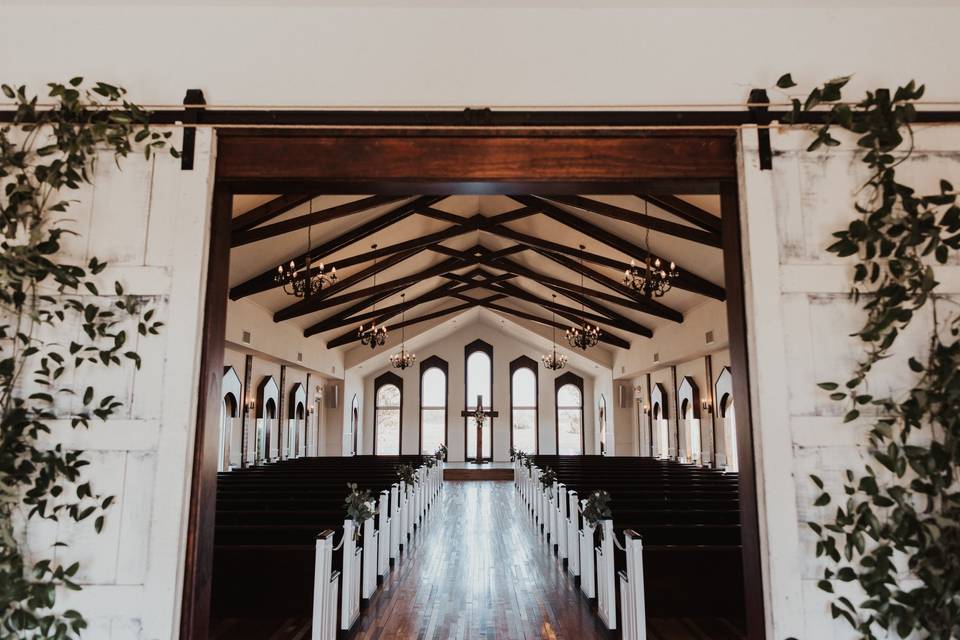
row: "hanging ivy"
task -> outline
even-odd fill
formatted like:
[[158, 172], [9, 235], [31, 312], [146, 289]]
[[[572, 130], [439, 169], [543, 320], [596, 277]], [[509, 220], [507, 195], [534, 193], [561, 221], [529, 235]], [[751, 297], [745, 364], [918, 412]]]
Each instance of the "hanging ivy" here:
[[[56, 106], [42, 109], [24, 87], [0, 86], [5, 97], [17, 106], [11, 122], [0, 128], [0, 359], [0, 638], [74, 638], [88, 625], [80, 612], [56, 610], [59, 589], [78, 590], [79, 563], [54, 559], [54, 547], [28, 561], [23, 525], [32, 519], [88, 521], [99, 534], [115, 497], [99, 493], [86, 478], [87, 460], [82, 451], [70, 450], [48, 439], [53, 421], [69, 421], [73, 429], [89, 427], [114, 415], [122, 405], [114, 390], [101, 390], [82, 381], [96, 379], [93, 371], [131, 363], [138, 369], [142, 363], [129, 334], [156, 335], [161, 327], [146, 299], [126, 294], [120, 281], [108, 292], [99, 291], [96, 277], [109, 265], [93, 256], [84, 267], [61, 255], [62, 242], [67, 235], [76, 235], [67, 222], [71, 193], [92, 182], [97, 156], [107, 150], [117, 161], [140, 148], [146, 157], [167, 146], [167, 136], [149, 129], [145, 112], [125, 99], [125, 90], [101, 82], [87, 87], [80, 77], [63, 84], [49, 84], [47, 95]], [[55, 557], [70, 557], [61, 548]]]
[[[843, 496], [835, 497], [818, 476], [810, 476], [818, 491], [815, 506], [836, 508], [832, 516], [808, 524], [818, 537], [815, 554], [832, 560], [818, 586], [835, 597], [830, 607], [833, 618], [845, 618], [862, 638], [917, 636], [942, 640], [960, 637], [960, 342], [960, 316], [954, 312], [955, 302], [939, 294], [934, 266], [956, 260], [960, 242], [960, 209], [957, 205], [957, 189], [945, 178], [934, 193], [924, 193], [901, 179], [897, 172], [913, 159], [913, 124], [924, 88], [912, 81], [894, 91], [877, 89], [855, 104], [842, 102], [842, 91], [849, 78], [843, 76], [812, 90], [804, 101], [794, 99], [791, 120], [796, 121], [801, 113], [816, 110], [825, 114], [826, 122], [819, 126], [807, 151], [840, 146], [832, 132], [838, 128], [853, 133], [869, 176], [857, 195], [850, 224], [834, 233], [835, 242], [826, 249], [835, 255], [854, 259], [850, 297], [866, 312], [865, 324], [853, 335], [862, 343], [863, 353], [848, 380], [818, 384], [833, 400], [844, 405], [844, 422], [867, 421], [870, 425], [867, 447], [871, 461], [861, 470], [846, 470]], [[879, 362], [897, 356], [914, 375], [913, 387], [879, 398], [869, 390], [870, 377]], [[896, 350], [898, 337], [916, 320], [930, 327], [926, 348], [910, 355]], [[858, 602], [833, 592], [836, 581], [856, 583], [866, 596]], [[776, 83], [782, 90], [796, 86], [788, 73]]]

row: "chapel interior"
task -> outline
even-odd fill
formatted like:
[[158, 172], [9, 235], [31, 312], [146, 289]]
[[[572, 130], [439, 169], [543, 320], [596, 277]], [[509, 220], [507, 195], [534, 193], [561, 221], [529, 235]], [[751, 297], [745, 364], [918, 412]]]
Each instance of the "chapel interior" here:
[[[403, 638], [504, 637], [745, 638], [738, 471], [739, 463], [719, 195], [699, 194], [334, 195], [299, 193], [234, 196], [219, 442], [211, 617], [212, 638]], [[373, 516], [356, 522], [344, 507], [349, 483], [366, 492]], [[595, 517], [593, 492], [607, 492], [609, 511]]]

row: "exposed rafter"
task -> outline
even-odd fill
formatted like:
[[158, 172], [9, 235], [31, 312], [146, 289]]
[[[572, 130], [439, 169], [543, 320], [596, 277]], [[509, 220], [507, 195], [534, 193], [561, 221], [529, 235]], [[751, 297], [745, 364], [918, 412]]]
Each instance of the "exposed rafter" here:
[[278, 236], [311, 226], [367, 211], [371, 209], [405, 199], [405, 196], [388, 196], [378, 195], [364, 198], [310, 213], [272, 224], [249, 229], [233, 231], [231, 241], [231, 246], [236, 247]]
[[[389, 326], [389, 330], [394, 330], [429, 320], [442, 317], [501, 299], [506, 296], [499, 294], [482, 299], [476, 299], [466, 298], [467, 301], [462, 304], [439, 310]], [[334, 348], [358, 341], [359, 337], [356, 330], [351, 330], [327, 342], [327, 348]]]
[[721, 238], [719, 232], [713, 232], [673, 222], [599, 201], [575, 195], [567, 196], [561, 195], [549, 197], [551, 201], [573, 207], [588, 212], [625, 222], [671, 236], [717, 248], [721, 248]]
[[237, 216], [231, 221], [231, 229], [234, 233], [255, 227], [279, 216], [317, 197], [322, 194], [312, 192], [302, 193], [282, 195]]
[[[412, 215], [419, 207], [430, 206], [443, 199], [443, 196], [425, 196], [404, 204], [358, 226], [312, 249], [310, 255], [312, 262], [320, 262], [333, 253], [386, 228]], [[234, 300], [270, 289], [277, 286], [274, 280], [275, 268], [271, 268], [231, 288], [229, 297]], [[279, 261], [278, 264], [292, 261], [297, 269], [303, 268], [308, 253], [303, 253], [296, 256]]]
[[[639, 261], [643, 261], [646, 256], [646, 250], [615, 234], [593, 224], [556, 206], [532, 196], [510, 196], [516, 201], [531, 206], [539, 206], [542, 212], [549, 217]], [[723, 288], [693, 273], [674, 260], [681, 274], [674, 283], [676, 287], [684, 289], [721, 300], [726, 299]], [[652, 257], [659, 258], [667, 264], [672, 261], [668, 258], [650, 253]]]
[[667, 195], [647, 193], [637, 193], [637, 197], [664, 210], [704, 229], [720, 234], [722, 226], [721, 219], [700, 208], [672, 195]]

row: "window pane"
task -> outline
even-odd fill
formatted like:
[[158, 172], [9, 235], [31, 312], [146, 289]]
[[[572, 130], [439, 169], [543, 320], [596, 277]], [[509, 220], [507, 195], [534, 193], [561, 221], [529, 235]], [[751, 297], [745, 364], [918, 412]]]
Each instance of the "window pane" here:
[[379, 388], [376, 398], [376, 407], [400, 407], [400, 391], [398, 387], [390, 383]]
[[481, 395], [484, 408], [490, 409], [491, 367], [490, 357], [485, 352], [474, 352], [468, 357], [466, 365], [467, 373], [467, 408], [476, 408], [477, 395]]
[[561, 455], [577, 455], [582, 454], [581, 442], [582, 420], [582, 411], [579, 409], [566, 409], [560, 408], [558, 411], [558, 453]]
[[513, 373], [512, 386], [512, 397], [514, 406], [523, 407], [531, 407], [536, 406], [536, 377], [532, 370], [528, 368], [520, 368]]
[[398, 455], [400, 447], [400, 412], [399, 408], [384, 408], [378, 407], [376, 410], [376, 433], [377, 437], [376, 448], [377, 455]]
[[535, 453], [536, 449], [536, 438], [535, 434], [536, 418], [536, 409], [514, 409], [512, 413], [513, 415], [513, 445], [515, 449], [531, 454]]
[[422, 432], [421, 453], [426, 454], [433, 454], [445, 440], [445, 409], [422, 409]]
[[443, 371], [435, 366], [423, 373], [422, 386], [421, 406], [432, 407], [441, 407], [446, 405], [446, 377]]
[[574, 385], [570, 384], [566, 384], [559, 389], [557, 396], [557, 403], [558, 407], [581, 407], [582, 403], [581, 394], [578, 388]]

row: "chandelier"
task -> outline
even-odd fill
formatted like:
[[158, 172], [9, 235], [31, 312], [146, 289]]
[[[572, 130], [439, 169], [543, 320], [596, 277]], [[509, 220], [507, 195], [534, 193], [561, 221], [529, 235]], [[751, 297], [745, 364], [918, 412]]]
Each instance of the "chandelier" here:
[[[568, 357], [564, 354], [558, 354], [556, 348], [556, 338], [555, 309], [552, 311], [553, 329], [552, 352], [541, 357], [544, 367], [551, 370], [558, 370], [565, 367]], [[554, 304], [556, 301], [556, 293], [553, 296]]]
[[403, 370], [413, 365], [416, 360], [416, 354], [405, 351], [405, 307], [402, 306], [405, 302], [405, 294], [401, 294], [401, 306], [402, 310], [401, 331], [401, 351], [390, 356], [390, 360], [393, 367], [398, 369]]
[[[358, 336], [361, 344], [368, 346], [373, 349], [384, 345], [388, 337], [388, 333], [385, 326], [377, 326], [375, 318], [369, 327], [365, 327], [362, 323], [358, 329]], [[376, 256], [374, 259], [373, 286], [376, 287]], [[376, 312], [376, 303], [374, 302], [372, 311]], [[377, 244], [373, 244], [371, 248], [376, 251]]]
[[[288, 295], [305, 298], [318, 294], [321, 290], [337, 282], [338, 278], [335, 267], [331, 267], [330, 273], [325, 273], [325, 265], [321, 262], [317, 270], [312, 269], [311, 258], [312, 241], [311, 236], [312, 226], [307, 226], [308, 241], [305, 266], [302, 270], [297, 270], [295, 263], [292, 259], [288, 265], [279, 265], [273, 280], [283, 287], [283, 291]], [[312, 199], [310, 205], [310, 212], [312, 215]]]
[[[672, 288], [672, 281], [678, 277], [679, 273], [674, 262], [670, 262], [669, 268], [665, 268], [660, 258], [652, 258], [649, 248], [649, 234], [651, 229], [647, 226], [644, 245], [646, 253], [642, 270], [637, 265], [635, 260], [631, 260], [629, 269], [625, 270], [623, 282], [626, 286], [648, 297], [661, 297]], [[644, 216], [648, 216], [646, 200], [644, 206]]]
[[[571, 347], [578, 348], [582, 350], [586, 350], [598, 344], [601, 333], [600, 326], [591, 326], [584, 320], [580, 327], [572, 327], [565, 332], [566, 338]], [[584, 299], [583, 295], [584, 287], [583, 262], [583, 253], [585, 249], [585, 245], [579, 245], [580, 253], [580, 268], [581, 281], [580, 285], [581, 299], [581, 311], [584, 312]]]

